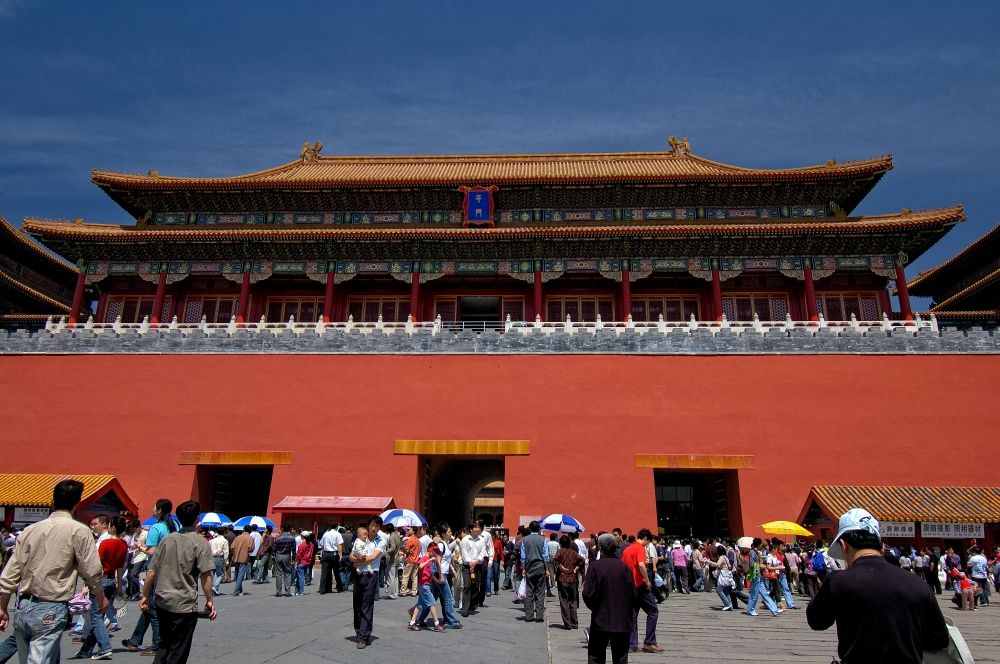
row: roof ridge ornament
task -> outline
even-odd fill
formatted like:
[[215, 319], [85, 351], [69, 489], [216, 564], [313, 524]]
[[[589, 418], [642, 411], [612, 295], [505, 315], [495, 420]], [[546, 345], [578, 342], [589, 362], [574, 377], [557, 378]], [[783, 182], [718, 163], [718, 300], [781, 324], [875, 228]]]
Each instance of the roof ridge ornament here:
[[308, 141], [305, 141], [299, 157], [305, 162], [315, 162], [319, 161], [319, 153], [322, 148], [322, 143], [318, 141], [311, 146], [309, 145]]
[[674, 136], [670, 136], [667, 141], [671, 147], [670, 154], [676, 156], [687, 154], [690, 154], [690, 144], [686, 137], [686, 136], [679, 140]]

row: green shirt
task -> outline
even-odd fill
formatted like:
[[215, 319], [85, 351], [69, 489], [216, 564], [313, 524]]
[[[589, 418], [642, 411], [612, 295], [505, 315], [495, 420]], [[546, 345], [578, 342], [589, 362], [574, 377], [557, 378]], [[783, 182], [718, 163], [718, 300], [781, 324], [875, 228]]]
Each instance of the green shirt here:
[[161, 539], [150, 567], [155, 573], [155, 587], [154, 594], [156, 606], [174, 613], [192, 613], [197, 611], [198, 584], [201, 573], [215, 570], [215, 563], [210, 549], [205, 539], [191, 528], [184, 528]]

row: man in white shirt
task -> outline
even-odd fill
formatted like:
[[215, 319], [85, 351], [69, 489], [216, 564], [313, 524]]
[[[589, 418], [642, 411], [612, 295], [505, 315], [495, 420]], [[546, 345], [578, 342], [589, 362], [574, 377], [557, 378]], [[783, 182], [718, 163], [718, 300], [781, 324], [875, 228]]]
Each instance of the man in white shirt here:
[[461, 616], [466, 617], [478, 606], [480, 606], [485, 595], [486, 565], [492, 548], [487, 537], [483, 535], [480, 524], [474, 522], [469, 525], [470, 533], [461, 542], [463, 565], [462, 573], [464, 585]]
[[338, 572], [343, 551], [344, 539], [333, 523], [320, 539], [321, 553], [321, 575], [318, 594], [324, 594], [332, 592], [333, 586], [333, 577], [336, 577], [337, 592], [343, 592], [343, 583]]
[[373, 624], [374, 601], [378, 590], [379, 569], [388, 544], [388, 537], [381, 529], [383, 524], [382, 519], [377, 516], [371, 519], [368, 525], [369, 542], [364, 556], [358, 556], [352, 551], [349, 558], [356, 570], [353, 601], [354, 613], [354, 625], [357, 636], [357, 648], [362, 649], [369, 645]]
[[224, 566], [229, 557], [229, 545], [227, 540], [216, 532], [212, 531], [212, 538], [209, 542], [209, 547], [211, 551], [215, 565], [215, 570], [213, 573], [213, 580], [212, 589], [215, 596], [220, 595], [219, 590], [224, 574]]
[[420, 557], [426, 556], [429, 544], [432, 542], [433, 538], [427, 532], [425, 527], [424, 530], [424, 535], [419, 538], [420, 546]]
[[253, 547], [250, 552], [249, 562], [251, 571], [253, 567], [257, 560], [262, 540], [262, 534], [258, 531], [256, 525], [251, 532], [250, 535], [253, 541]]

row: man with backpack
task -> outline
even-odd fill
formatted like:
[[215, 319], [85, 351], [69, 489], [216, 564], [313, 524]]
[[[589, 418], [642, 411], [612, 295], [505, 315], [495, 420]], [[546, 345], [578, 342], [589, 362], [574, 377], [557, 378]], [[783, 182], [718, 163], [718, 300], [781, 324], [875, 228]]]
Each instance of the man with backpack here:
[[816, 547], [812, 554], [812, 568], [820, 585], [821, 585], [826, 578], [828, 572], [826, 564], [826, 557], [824, 554], [824, 544], [822, 540], [816, 542]]

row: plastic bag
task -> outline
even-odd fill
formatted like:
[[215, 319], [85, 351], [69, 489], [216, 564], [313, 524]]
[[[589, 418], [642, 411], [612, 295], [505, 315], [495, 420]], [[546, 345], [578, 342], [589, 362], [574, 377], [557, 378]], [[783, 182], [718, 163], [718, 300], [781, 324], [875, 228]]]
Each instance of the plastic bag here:
[[70, 614], [75, 615], [80, 615], [90, 613], [91, 609], [91, 602], [87, 593], [83, 593], [81, 592], [69, 600], [68, 605]]
[[522, 578], [519, 585], [517, 593], [518, 598], [523, 600], [526, 595], [526, 579]]
[[949, 634], [949, 645], [947, 649], [928, 651], [923, 652], [923, 664], [974, 664], [974, 659], [963, 637], [951, 618], [946, 616], [945, 620]]
[[660, 575], [654, 573], [653, 576], [654, 582], [656, 587], [662, 587], [664, 586], [664, 582]]

